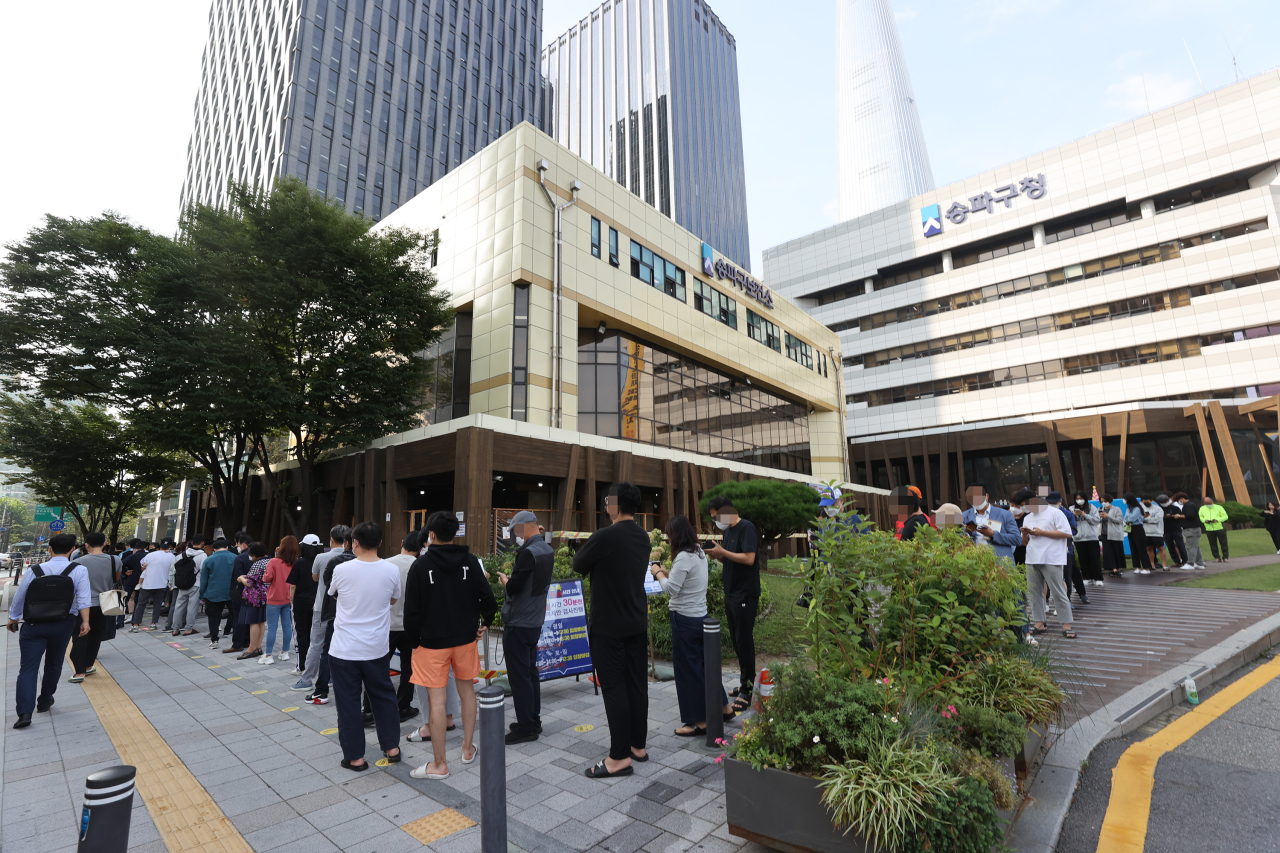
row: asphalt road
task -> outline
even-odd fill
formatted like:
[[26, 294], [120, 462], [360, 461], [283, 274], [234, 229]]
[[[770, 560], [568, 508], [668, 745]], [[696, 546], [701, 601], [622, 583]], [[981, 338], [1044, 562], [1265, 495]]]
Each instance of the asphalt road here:
[[[1195, 735], [1158, 761], [1145, 846], [1146, 853], [1172, 853], [1176, 851], [1232, 851], [1236, 853], [1277, 853], [1280, 849], [1280, 677], [1251, 694]], [[1060, 836], [1058, 853], [1095, 853], [1109, 802], [1112, 770], [1123, 752], [1132, 744], [1150, 736], [1190, 709], [1184, 704], [1151, 721], [1132, 735], [1100, 744], [1090, 756]], [[1199, 695], [1203, 700], [1267, 660], [1261, 658]]]

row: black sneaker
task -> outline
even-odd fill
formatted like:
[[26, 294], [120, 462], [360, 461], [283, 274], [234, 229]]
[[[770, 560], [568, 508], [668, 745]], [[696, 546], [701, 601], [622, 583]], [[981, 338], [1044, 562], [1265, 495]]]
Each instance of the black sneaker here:
[[310, 704], [317, 705], [324, 705], [329, 703], [329, 697], [327, 693], [322, 694], [310, 693], [304, 697], [304, 701]]
[[399, 710], [400, 720], [402, 723], [418, 715], [421, 712], [416, 708], [411, 706], [408, 708]]
[[368, 712], [362, 714], [363, 722], [364, 727], [367, 729], [375, 727], [376, 723], [375, 719], [372, 713], [366, 713]]
[[[509, 731], [514, 732], [519, 730], [519, 722], [514, 722], [509, 725]], [[541, 734], [543, 730], [543, 726], [539, 723], [535, 730], [537, 734]]]
[[505, 744], [510, 745], [538, 741], [539, 735], [536, 731], [527, 733], [517, 729], [509, 732], [505, 737]]
[[37, 712], [45, 712], [55, 703], [56, 699], [51, 697], [46, 703], [37, 703], [36, 708]]

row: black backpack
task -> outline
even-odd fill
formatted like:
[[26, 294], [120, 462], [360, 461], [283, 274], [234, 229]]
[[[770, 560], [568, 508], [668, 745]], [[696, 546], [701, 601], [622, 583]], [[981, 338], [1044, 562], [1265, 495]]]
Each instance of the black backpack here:
[[322, 602], [321, 621], [331, 620], [336, 617], [336, 610], [337, 596], [330, 591], [334, 569], [338, 565], [356, 559], [353, 551], [344, 551], [328, 563], [322, 577], [326, 592]]
[[174, 580], [176, 588], [183, 591], [189, 590], [194, 586], [196, 579], [196, 567], [194, 558], [184, 553], [174, 564]]
[[71, 563], [58, 575], [46, 575], [40, 565], [32, 568], [34, 576], [27, 589], [23, 612], [24, 621], [35, 623], [49, 623], [58, 622], [68, 618], [75, 603], [75, 587], [70, 575], [77, 565]]

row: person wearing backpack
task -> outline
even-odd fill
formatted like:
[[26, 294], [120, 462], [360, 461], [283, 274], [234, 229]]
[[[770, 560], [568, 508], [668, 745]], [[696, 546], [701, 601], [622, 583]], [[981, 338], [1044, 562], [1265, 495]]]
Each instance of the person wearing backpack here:
[[89, 576], [91, 602], [89, 620], [90, 630], [86, 635], [72, 637], [69, 657], [75, 674], [68, 680], [73, 683], [83, 682], [86, 676], [95, 673], [95, 663], [103, 640], [114, 636], [114, 627], [108, 632], [108, 619], [114, 621], [115, 617], [104, 617], [100, 601], [100, 595], [116, 588], [121, 568], [118, 558], [105, 552], [106, 535], [96, 531], [88, 533], [85, 539], [86, 553], [72, 562], [85, 568]]
[[[88, 572], [84, 566], [72, 564], [68, 558], [76, 543], [73, 534], [59, 534], [50, 539], [51, 559], [24, 573], [9, 608], [8, 631], [18, 632], [21, 660], [16, 687], [16, 710], [18, 718], [13, 727], [19, 729], [30, 726], [33, 709], [45, 713], [54, 703], [54, 697], [61, 675], [65, 650], [75, 630], [82, 637], [89, 632], [91, 588]], [[44, 658], [43, 678], [37, 696], [37, 675]]]
[[175, 591], [173, 604], [170, 609], [166, 630], [170, 630], [173, 636], [197, 634], [195, 623], [199, 601], [199, 576], [206, 557], [204, 550], [204, 536], [197, 535], [190, 540], [187, 547], [175, 562], [170, 572], [170, 583]]

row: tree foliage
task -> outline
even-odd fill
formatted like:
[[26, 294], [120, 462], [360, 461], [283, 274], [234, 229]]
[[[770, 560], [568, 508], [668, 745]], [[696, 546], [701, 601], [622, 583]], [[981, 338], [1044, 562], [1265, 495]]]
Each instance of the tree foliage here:
[[8, 397], [0, 399], [0, 455], [28, 469], [29, 473], [9, 475], [12, 481], [21, 482], [48, 503], [62, 506], [74, 519], [82, 536], [93, 530], [105, 531], [113, 542], [117, 540], [121, 522], [128, 514], [146, 504], [157, 488], [187, 477], [192, 469], [178, 455], [151, 450], [134, 429], [95, 404], [59, 404], [36, 399]]
[[722, 483], [705, 492], [699, 504], [699, 511], [705, 516], [709, 514], [709, 503], [712, 498], [723, 496], [729, 498], [740, 517], [753, 522], [763, 543], [769, 543], [777, 539], [807, 530], [815, 524], [819, 509], [819, 496], [813, 488], [797, 482], [754, 479], [742, 482], [734, 481]]

